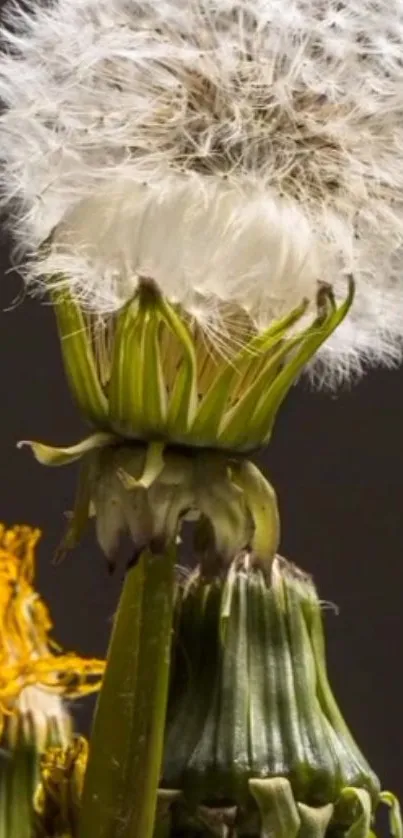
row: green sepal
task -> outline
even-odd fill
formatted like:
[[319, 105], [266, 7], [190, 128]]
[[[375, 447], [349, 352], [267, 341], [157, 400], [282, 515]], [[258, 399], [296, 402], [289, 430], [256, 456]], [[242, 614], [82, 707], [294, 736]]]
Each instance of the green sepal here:
[[226, 645], [227, 629], [231, 613], [232, 604], [237, 574], [237, 569], [236, 564], [234, 561], [230, 566], [224, 583], [222, 589], [221, 601], [219, 613], [219, 629], [218, 636], [223, 647]]
[[[145, 285], [119, 316], [115, 340], [109, 390], [110, 420], [117, 433], [131, 438], [169, 435], [176, 439], [184, 436], [193, 417], [197, 402], [196, 357], [192, 339], [187, 327], [169, 303], [155, 289]], [[160, 344], [160, 332], [161, 322], [177, 337], [183, 351], [182, 359], [169, 400], [163, 372]]]
[[249, 779], [249, 789], [259, 808], [261, 820], [261, 836], [276, 836], [276, 838], [297, 838], [300, 825], [300, 819], [290, 784], [287, 779], [279, 777], [271, 779]]
[[68, 518], [68, 526], [54, 557], [54, 563], [57, 564], [63, 560], [67, 552], [75, 548], [79, 543], [86, 529], [90, 516], [91, 495], [92, 491], [94, 476], [94, 463], [91, 457], [84, 457], [80, 463], [79, 468], [79, 472], [74, 507]]
[[160, 306], [161, 299], [157, 292], [147, 286], [140, 289], [138, 295], [125, 308], [119, 316], [113, 354], [109, 389], [110, 421], [117, 432], [128, 437], [160, 435], [165, 431], [167, 408], [167, 397], [161, 361], [159, 335], [161, 320]]
[[160, 475], [163, 470], [165, 465], [164, 454], [165, 444], [161, 442], [151, 442], [148, 446], [146, 451], [144, 465], [141, 474], [137, 479], [122, 468], [118, 468], [116, 472], [127, 490], [135, 489], [140, 487], [148, 489]]
[[196, 505], [201, 514], [207, 518], [214, 533], [214, 545], [210, 546], [221, 557], [228, 561], [232, 559], [235, 554], [246, 547], [250, 539], [251, 528], [247, 505], [243, 494], [239, 487], [230, 478], [226, 480], [220, 479], [221, 475], [217, 474], [218, 480], [212, 471], [211, 482], [207, 479], [205, 485], [200, 487], [196, 493]]
[[306, 364], [315, 354], [320, 347], [338, 327], [347, 315], [353, 302], [355, 290], [354, 280], [350, 276], [347, 296], [344, 302], [336, 309], [331, 289], [326, 288], [321, 290], [318, 295], [318, 301], [319, 315], [315, 322], [306, 332], [299, 348], [278, 375], [263, 398], [258, 404], [251, 418], [252, 433], [256, 444], [267, 444], [270, 439], [274, 422], [278, 411], [289, 390]]
[[70, 447], [54, 447], [36, 441], [26, 440], [19, 441], [16, 447], [21, 448], [25, 446], [29, 446], [38, 462], [43, 465], [56, 467], [70, 464], [76, 460], [80, 459], [88, 452], [108, 446], [116, 442], [116, 437], [112, 434], [104, 432], [97, 432], [86, 438], [80, 442]]
[[343, 304], [336, 309], [331, 291], [327, 286], [319, 290], [318, 297], [318, 305], [319, 313], [313, 324], [296, 336], [284, 341], [280, 349], [271, 357], [252, 385], [229, 413], [220, 429], [219, 440], [222, 445], [253, 448], [268, 443], [276, 416], [282, 402], [304, 366], [313, 356], [320, 346], [332, 333], [346, 316], [352, 304], [354, 295], [354, 282], [350, 278], [348, 294]]
[[371, 798], [368, 792], [364, 789], [353, 787], [347, 787], [342, 790], [336, 809], [336, 816], [341, 809], [341, 813], [346, 805], [346, 820], [351, 818], [352, 821], [345, 834], [347, 838], [367, 838], [371, 826], [372, 818], [372, 811]]
[[220, 444], [228, 448], [233, 448], [238, 450], [242, 448], [246, 450], [255, 447], [259, 444], [258, 436], [255, 430], [255, 426], [252, 421], [256, 404], [260, 401], [262, 395], [271, 384], [276, 381], [283, 361], [290, 351], [304, 341], [304, 334], [279, 342], [280, 346], [275, 353], [270, 354], [264, 365], [263, 369], [255, 379], [253, 383], [246, 391], [235, 405], [230, 409], [221, 423], [218, 438]]
[[167, 423], [167, 431], [175, 439], [185, 436], [194, 419], [197, 403], [197, 362], [193, 339], [187, 326], [177, 314], [172, 306], [161, 296], [160, 303], [161, 316], [168, 328], [174, 333], [182, 347], [183, 354], [180, 366], [177, 372], [174, 385], [169, 400]]
[[[219, 628], [224, 639], [219, 699], [217, 703], [217, 729], [216, 742], [214, 750], [217, 763], [222, 768], [222, 780], [228, 787], [230, 798], [247, 802], [247, 789], [245, 780], [251, 770], [248, 750], [250, 737], [249, 723], [250, 713], [250, 692], [242, 683], [243, 679], [248, 678], [250, 649], [247, 623], [248, 601], [248, 582], [245, 576], [239, 578], [239, 583], [234, 589], [232, 596], [231, 609], [238, 626], [231, 620], [227, 620], [224, 633], [220, 621]], [[232, 735], [228, 735], [228, 730], [232, 730]]]
[[233, 469], [233, 481], [242, 491], [253, 521], [254, 531], [251, 541], [251, 547], [255, 555], [267, 565], [272, 561], [277, 551], [280, 538], [280, 521], [275, 491], [255, 465], [250, 461], [242, 460], [237, 467]]
[[325, 838], [329, 824], [333, 815], [334, 807], [331, 803], [318, 807], [314, 807], [298, 802], [297, 807], [301, 823], [298, 835], [298, 838]]
[[144, 331], [143, 346], [143, 362], [141, 370], [142, 386], [142, 410], [144, 425], [149, 436], [155, 435], [160, 436], [164, 434], [167, 416], [167, 392], [164, 379], [161, 356], [159, 336], [161, 319], [159, 310], [147, 312], [147, 324]]
[[58, 329], [62, 354], [67, 377], [73, 394], [82, 413], [94, 426], [107, 428], [108, 424], [108, 403], [99, 379], [96, 362], [83, 313], [79, 305], [64, 286], [60, 289], [54, 286], [51, 293]]
[[125, 491], [118, 479], [112, 480], [109, 477], [95, 483], [91, 500], [91, 504], [94, 514], [96, 535], [98, 543], [106, 557], [111, 569], [118, 548], [121, 535], [126, 529], [128, 525], [123, 504], [123, 498]]
[[403, 834], [403, 830], [401, 810], [398, 799], [391, 792], [384, 791], [379, 794], [379, 800], [389, 807], [389, 825], [392, 838], [402, 838]]
[[322, 710], [329, 721], [335, 734], [333, 741], [333, 749], [336, 754], [345, 778], [349, 777], [349, 781], [352, 786], [364, 786], [369, 789], [374, 803], [377, 799], [379, 794], [379, 782], [358, 747], [341, 713], [330, 686], [327, 670], [323, 625], [321, 613], [314, 601], [310, 602], [308, 598], [303, 606], [310, 639], [316, 663], [317, 693]]
[[263, 334], [255, 336], [247, 344], [218, 374], [199, 405], [195, 419], [191, 429], [192, 437], [200, 437], [214, 445], [228, 403], [231, 386], [247, 374], [253, 367], [259, 359], [281, 345], [287, 330], [299, 320], [304, 313], [308, 305], [307, 301], [303, 301], [297, 308], [280, 320], [271, 325]]
[[109, 411], [109, 418], [112, 426], [117, 433], [130, 435], [129, 428], [135, 425], [139, 418], [135, 413], [138, 398], [133, 397], [133, 391], [139, 391], [139, 385], [137, 380], [138, 370], [135, 365], [139, 355], [139, 339], [140, 305], [138, 295], [122, 309], [119, 315], [117, 321], [108, 391]]

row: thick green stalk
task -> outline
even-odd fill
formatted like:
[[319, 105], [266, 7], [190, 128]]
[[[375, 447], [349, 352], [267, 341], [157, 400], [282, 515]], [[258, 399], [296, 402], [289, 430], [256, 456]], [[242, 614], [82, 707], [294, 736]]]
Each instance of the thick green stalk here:
[[79, 838], [151, 838], [154, 826], [157, 788], [159, 783], [167, 699], [173, 606], [175, 549], [171, 547], [166, 554], [157, 556], [145, 551], [135, 566], [128, 571], [121, 596], [110, 643], [107, 667], [98, 701], [90, 744], [90, 753], [84, 788], [79, 830]]
[[17, 743], [16, 749], [8, 751], [0, 749], [0, 838], [32, 838], [33, 818], [33, 798], [37, 781], [39, 756], [34, 746]]
[[18, 747], [11, 757], [8, 790], [8, 819], [9, 831], [6, 838], [31, 838], [33, 821], [33, 798], [38, 778], [38, 768], [39, 756], [34, 746]]

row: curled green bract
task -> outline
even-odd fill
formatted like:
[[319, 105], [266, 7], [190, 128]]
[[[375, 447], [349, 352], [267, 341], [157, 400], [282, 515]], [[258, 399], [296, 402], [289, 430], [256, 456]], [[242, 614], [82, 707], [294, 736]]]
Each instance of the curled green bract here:
[[122, 532], [128, 531], [137, 550], [148, 548], [158, 552], [177, 539], [183, 520], [195, 521], [195, 551], [206, 572], [216, 573], [228, 565], [241, 550], [249, 550], [257, 563], [269, 567], [277, 549], [279, 540], [279, 518], [275, 492], [256, 466], [228, 452], [195, 450], [166, 446], [161, 442], [128, 444], [105, 433], [97, 433], [70, 448], [56, 449], [41, 443], [25, 441], [40, 462], [49, 466], [64, 465], [80, 459], [80, 471], [75, 504], [59, 554], [75, 546], [79, 541], [90, 518], [94, 516], [98, 540], [107, 557], [113, 560]]
[[[65, 368], [72, 392], [83, 416], [96, 430], [112, 433], [121, 438], [147, 441], [159, 439], [171, 444], [216, 448], [247, 453], [269, 442], [277, 412], [287, 393], [305, 365], [346, 316], [353, 300], [354, 287], [351, 279], [346, 300], [337, 308], [330, 286], [323, 284], [317, 294], [317, 315], [311, 324], [306, 325], [307, 301], [259, 334], [250, 322], [243, 322], [239, 329], [243, 336], [241, 348], [237, 339], [228, 338], [228, 348], [219, 350], [189, 316], [166, 300], [151, 280], [142, 280], [134, 297], [118, 314], [98, 320], [81, 309], [62, 283], [60, 292], [56, 284], [52, 294]], [[231, 317], [241, 319], [241, 312], [236, 312]]]
[[[335, 836], [346, 838], [376, 838], [372, 828], [376, 813], [367, 790], [345, 786], [336, 802], [320, 806], [309, 805], [301, 802], [295, 798], [289, 780], [281, 777], [266, 779], [251, 779], [248, 784], [250, 795], [256, 808], [255, 813], [247, 820], [244, 812], [235, 805], [209, 806], [200, 805], [187, 809], [184, 795], [178, 790], [159, 789], [158, 797], [157, 823], [153, 838], [242, 838], [328, 838]], [[386, 796], [393, 800], [394, 815], [389, 817], [389, 827], [392, 838], [402, 838], [402, 825], [398, 800], [388, 792], [380, 794], [380, 803], [385, 803]], [[344, 813], [344, 823], [339, 823], [337, 813], [342, 806]], [[392, 818], [399, 817], [398, 825]]]

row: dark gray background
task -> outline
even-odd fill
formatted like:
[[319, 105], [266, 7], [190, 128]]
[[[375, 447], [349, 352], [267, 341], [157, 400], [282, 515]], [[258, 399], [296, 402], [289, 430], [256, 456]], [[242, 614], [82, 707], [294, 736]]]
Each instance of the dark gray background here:
[[[278, 491], [282, 521], [282, 553], [313, 574], [323, 598], [339, 605], [339, 615], [326, 611], [329, 665], [334, 691], [350, 727], [385, 786], [403, 795], [402, 747], [403, 743], [402, 610], [403, 546], [403, 370], [393, 372], [375, 371], [353, 389], [335, 397], [311, 393], [301, 383], [290, 395], [277, 424], [272, 442], [261, 463]], [[4, 241], [1, 262], [0, 304], [1, 412], [1, 491], [0, 518], [9, 524], [24, 522], [41, 527], [44, 534], [39, 548], [38, 587], [50, 605], [56, 627], [55, 637], [67, 648], [88, 655], [104, 655], [121, 579], [123, 567], [111, 579], [91, 531], [82, 545], [57, 568], [50, 562], [63, 530], [65, 511], [71, 508], [76, 476], [75, 466], [49, 470], [37, 464], [27, 450], [17, 451], [16, 442], [22, 438], [40, 439], [55, 444], [73, 444], [85, 433], [64, 379], [52, 309], [36, 300], [23, 299], [13, 306], [14, 298], [23, 290], [20, 279], [8, 272], [7, 245]], [[80, 729], [88, 730], [93, 702], [87, 699], [75, 705], [74, 710]]]

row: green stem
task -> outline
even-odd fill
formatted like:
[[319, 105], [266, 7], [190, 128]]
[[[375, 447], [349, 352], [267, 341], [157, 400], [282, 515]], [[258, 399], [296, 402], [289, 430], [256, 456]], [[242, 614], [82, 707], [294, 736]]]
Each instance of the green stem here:
[[37, 783], [38, 761], [38, 754], [34, 746], [18, 744], [15, 750], [8, 753], [2, 752], [0, 756], [0, 838], [32, 838], [33, 818], [33, 798]]
[[162, 755], [168, 685], [173, 607], [175, 550], [172, 546], [165, 555], [153, 555], [145, 551], [135, 566], [128, 572], [123, 588], [110, 643], [107, 667], [98, 701], [90, 744], [90, 756], [85, 780], [78, 838], [152, 838]]

